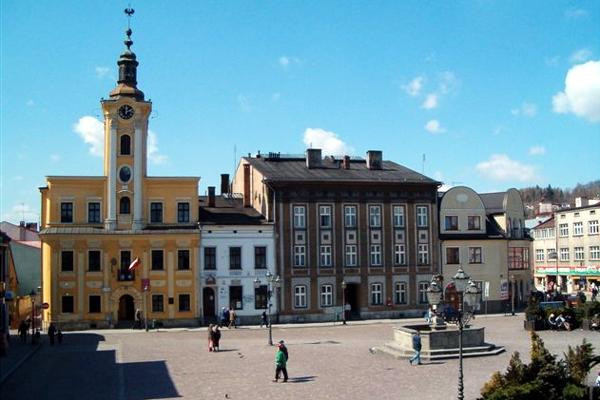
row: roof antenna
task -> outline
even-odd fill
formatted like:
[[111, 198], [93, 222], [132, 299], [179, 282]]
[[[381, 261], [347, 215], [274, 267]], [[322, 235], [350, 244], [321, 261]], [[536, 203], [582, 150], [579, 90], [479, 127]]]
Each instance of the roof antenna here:
[[423, 152], [422, 159], [422, 173], [424, 176], [425, 172], [426, 155], [425, 153], [424, 153]]
[[237, 163], [237, 147], [234, 143], [233, 150], [233, 156], [234, 154], [233, 161], [233, 176], [235, 176]]

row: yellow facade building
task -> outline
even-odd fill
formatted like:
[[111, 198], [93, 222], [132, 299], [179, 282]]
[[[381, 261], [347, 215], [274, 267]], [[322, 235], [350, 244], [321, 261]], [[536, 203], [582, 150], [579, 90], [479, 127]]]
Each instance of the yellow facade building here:
[[[147, 177], [147, 153], [148, 121], [153, 105], [137, 87], [137, 59], [131, 48], [131, 30], [127, 29], [126, 48], [118, 60], [119, 74], [117, 86], [101, 104], [104, 118], [104, 175], [99, 177], [83, 176], [47, 176], [47, 186], [41, 188], [42, 291], [43, 301], [50, 305], [44, 313], [45, 321], [55, 322], [65, 329], [132, 325], [137, 314], [170, 326], [194, 323], [198, 320], [196, 276], [200, 231], [198, 227], [198, 177]], [[127, 268], [137, 257], [142, 263], [132, 272]]]

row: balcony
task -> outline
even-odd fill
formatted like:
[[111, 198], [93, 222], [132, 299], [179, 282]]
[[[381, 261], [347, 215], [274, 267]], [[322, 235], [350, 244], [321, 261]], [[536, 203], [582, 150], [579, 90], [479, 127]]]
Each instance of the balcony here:
[[130, 271], [126, 268], [117, 271], [117, 281], [134, 281], [135, 279], [135, 273], [134, 271]]

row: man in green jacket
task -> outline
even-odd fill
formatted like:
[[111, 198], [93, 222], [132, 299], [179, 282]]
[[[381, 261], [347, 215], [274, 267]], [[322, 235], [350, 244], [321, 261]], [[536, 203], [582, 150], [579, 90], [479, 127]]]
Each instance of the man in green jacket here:
[[278, 382], [279, 377], [281, 372], [283, 373], [283, 381], [284, 383], [288, 381], [288, 376], [286, 367], [287, 359], [283, 350], [281, 344], [277, 344], [278, 351], [277, 351], [275, 359], [276, 369], [274, 382]]

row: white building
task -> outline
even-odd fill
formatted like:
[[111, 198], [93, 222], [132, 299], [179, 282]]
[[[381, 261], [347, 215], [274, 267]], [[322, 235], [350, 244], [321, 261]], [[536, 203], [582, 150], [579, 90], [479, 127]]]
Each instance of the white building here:
[[[243, 207], [242, 199], [229, 195], [214, 196], [214, 188], [209, 188], [209, 196], [200, 198], [201, 247], [199, 275], [199, 307], [203, 323], [215, 322], [224, 306], [235, 309], [241, 323], [259, 323], [262, 312], [268, 309], [268, 300], [269, 290], [266, 273], [275, 274], [275, 253], [273, 224], [267, 222], [261, 214], [249, 207]], [[277, 314], [275, 297], [273, 298], [271, 310], [273, 317]], [[256, 278], [260, 281], [259, 288], [255, 287]], [[273, 290], [273, 296], [278, 294]]]

